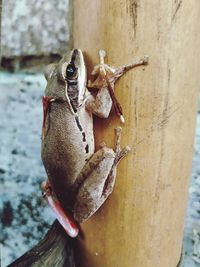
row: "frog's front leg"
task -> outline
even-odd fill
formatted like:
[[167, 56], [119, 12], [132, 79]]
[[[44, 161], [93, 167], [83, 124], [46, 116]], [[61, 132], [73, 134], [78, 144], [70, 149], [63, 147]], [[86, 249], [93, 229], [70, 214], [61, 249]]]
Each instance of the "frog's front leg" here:
[[[95, 66], [93, 72], [92, 70], [92, 75], [97, 78], [92, 82], [90, 80], [88, 83], [88, 87], [95, 88], [99, 90], [96, 96], [97, 97], [90, 96], [86, 102], [86, 108], [90, 111], [96, 115], [100, 117], [107, 118], [109, 115], [112, 105], [113, 100], [111, 96], [110, 90], [114, 92], [114, 86], [116, 81], [124, 74], [129, 70], [135, 67], [148, 64], [148, 57], [146, 56], [140, 59], [136, 60], [132, 63], [124, 65], [121, 66], [117, 68], [111, 67], [108, 65], [104, 63], [105, 51], [100, 49], [99, 54], [100, 60], [100, 64], [99, 64]], [[115, 101], [117, 101], [116, 98]]]
[[121, 150], [120, 145], [121, 129], [119, 126], [116, 130], [116, 146], [115, 150], [105, 147], [102, 148], [94, 154], [90, 160], [86, 164], [77, 180], [75, 184], [75, 190], [76, 194], [74, 208], [73, 212], [75, 220], [79, 222], [82, 222], [89, 218], [104, 202], [111, 193], [113, 189], [115, 183], [116, 171], [116, 167], [119, 162], [130, 150], [128, 146]]

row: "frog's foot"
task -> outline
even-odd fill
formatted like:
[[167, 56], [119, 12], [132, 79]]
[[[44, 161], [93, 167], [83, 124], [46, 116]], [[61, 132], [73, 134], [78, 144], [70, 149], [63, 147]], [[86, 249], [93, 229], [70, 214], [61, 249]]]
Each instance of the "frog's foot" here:
[[124, 74], [129, 70], [136, 67], [148, 65], [149, 59], [150, 58], [146, 55], [141, 58], [136, 59], [136, 60], [131, 63], [123, 65], [117, 68], [115, 68], [115, 71], [112, 77], [110, 78], [111, 80], [110, 82], [114, 83]]
[[107, 198], [112, 192], [114, 187], [116, 174], [116, 171], [118, 163], [130, 152], [131, 148], [129, 146], [125, 146], [122, 150], [120, 146], [120, 145], [122, 129], [121, 127], [117, 127], [115, 130], [116, 135], [115, 146], [115, 157], [112, 168], [111, 169], [106, 181], [104, 185], [104, 188], [102, 194], [102, 199], [107, 199]]
[[102, 86], [108, 82], [113, 86], [116, 81], [124, 74], [129, 70], [136, 67], [149, 64], [148, 63], [149, 59], [146, 55], [142, 58], [137, 59], [133, 62], [132, 63], [123, 65], [117, 68], [113, 67], [110, 66], [104, 63], [104, 59], [106, 55], [105, 51], [101, 49], [99, 52], [100, 63], [94, 67], [94, 68], [91, 74], [92, 76], [96, 76], [96, 78], [92, 83], [89, 79], [88, 83], [88, 87], [93, 88], [99, 89], [103, 87]]
[[131, 148], [129, 146], [125, 146], [122, 150], [120, 146], [121, 140], [121, 138], [122, 128], [118, 126], [118, 127], [115, 128], [116, 137], [115, 146], [115, 152], [116, 154], [114, 163], [115, 167], [120, 161], [121, 160], [128, 154], [129, 151], [130, 153]]
[[100, 63], [94, 67], [93, 72], [92, 70], [91, 75], [95, 77], [95, 79], [92, 83], [89, 79], [88, 83], [88, 87], [93, 88], [99, 89], [103, 87], [103, 86], [107, 84], [106, 79], [113, 76], [115, 72], [115, 68], [108, 65], [104, 63], [104, 59], [106, 55], [106, 53], [105, 51], [101, 49], [99, 52], [99, 55]]
[[54, 213], [56, 217], [59, 222], [63, 227], [67, 233], [70, 237], [74, 238], [78, 235], [79, 231], [79, 228], [77, 224], [71, 216], [65, 212], [61, 205], [61, 204], [55, 195], [50, 184], [49, 180], [42, 182], [41, 186], [43, 190], [43, 196], [47, 201], [49, 205]]
[[110, 66], [106, 64], [105, 64], [104, 60], [106, 55], [106, 52], [103, 49], [99, 50], [99, 59], [100, 63], [94, 67], [94, 69], [91, 74], [94, 76], [97, 75], [101, 74], [99, 75], [105, 76], [107, 74], [109, 77], [109, 74], [112, 75], [115, 73], [115, 68]]

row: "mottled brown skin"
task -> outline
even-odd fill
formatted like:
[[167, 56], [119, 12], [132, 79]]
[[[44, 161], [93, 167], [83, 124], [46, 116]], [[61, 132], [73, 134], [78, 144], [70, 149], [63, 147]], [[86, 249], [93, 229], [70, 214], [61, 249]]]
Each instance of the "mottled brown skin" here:
[[[115, 151], [109, 148], [105, 147], [94, 153], [93, 114], [104, 118], [108, 117], [112, 106], [112, 102], [102, 70], [104, 67], [108, 75], [110, 83], [114, 88], [114, 82], [129, 69], [135, 66], [147, 64], [146, 59], [138, 61], [133, 64], [115, 69], [103, 64], [96, 66], [93, 73], [98, 76], [93, 85], [99, 89], [96, 97], [93, 97], [86, 88], [86, 71], [83, 56], [80, 50], [75, 49], [64, 56], [59, 63], [49, 66], [46, 71], [45, 76], [47, 80], [47, 86], [45, 92], [45, 96], [53, 98], [54, 102], [50, 102], [45, 122], [45, 131], [42, 143], [42, 159], [53, 191], [62, 204], [63, 208], [71, 212], [77, 221], [82, 222], [91, 216], [103, 203], [112, 191], [114, 186], [116, 171], [116, 165], [129, 151], [128, 147], [121, 150], [119, 146], [120, 132], [117, 128], [117, 142]], [[75, 74], [71, 77], [67, 77], [66, 70], [71, 64], [75, 70]]]
[[[46, 119], [46, 132], [45, 137], [42, 143], [42, 159], [53, 190], [64, 205], [64, 207], [72, 205], [72, 188], [76, 178], [87, 161], [94, 152], [93, 122], [92, 113], [86, 111], [85, 103], [87, 98], [86, 93], [86, 89], [81, 98], [83, 99], [77, 112], [74, 112], [69, 101], [66, 97], [66, 88], [67, 84], [63, 77], [61, 69], [63, 64], [70, 61], [71, 57], [71, 52], [70, 54], [65, 55], [58, 65], [54, 65], [50, 71], [50, 76], [46, 75], [48, 83], [45, 92], [45, 96], [53, 97], [58, 100], [50, 104], [48, 115]], [[76, 117], [78, 117], [82, 130], [78, 127]], [[86, 154], [85, 148], [88, 143], [90, 146]], [[84, 142], [82, 133], [85, 133]]]

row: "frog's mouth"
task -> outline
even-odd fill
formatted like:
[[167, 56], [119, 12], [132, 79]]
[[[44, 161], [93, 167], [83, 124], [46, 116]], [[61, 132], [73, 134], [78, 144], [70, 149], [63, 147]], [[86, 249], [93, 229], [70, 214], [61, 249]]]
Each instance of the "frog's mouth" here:
[[42, 97], [43, 111], [43, 116], [42, 131], [42, 140], [44, 140], [46, 133], [46, 120], [47, 114], [49, 107], [50, 103], [56, 100], [54, 99], [56, 98], [45, 96]]

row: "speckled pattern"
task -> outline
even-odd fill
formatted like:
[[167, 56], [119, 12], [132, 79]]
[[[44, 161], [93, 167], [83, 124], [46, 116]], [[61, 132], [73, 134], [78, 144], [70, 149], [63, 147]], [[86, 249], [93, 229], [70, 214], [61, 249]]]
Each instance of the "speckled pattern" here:
[[[2, 267], [4, 267], [33, 246], [38, 242], [47, 230], [52, 222], [54, 217], [41, 196], [40, 184], [46, 177], [46, 175], [40, 157], [42, 110], [41, 98], [45, 87], [46, 82], [42, 74], [32, 74], [18, 73], [14, 74], [4, 73], [0, 73], [0, 173], [0, 180], [1, 184], [0, 191], [1, 196], [0, 201], [0, 216], [2, 216], [1, 234], [0, 238], [2, 243]], [[199, 260], [200, 256], [200, 163], [200, 109], [198, 114], [195, 146], [192, 173], [191, 185], [189, 190], [190, 200], [188, 208], [184, 240], [184, 261], [181, 267], [195, 267], [200, 266]], [[195, 236], [192, 235], [194, 230]]]
[[5, 266], [28, 250], [40, 240], [49, 227], [53, 220], [53, 216], [42, 197], [42, 193], [40, 188], [40, 184], [46, 177], [44, 169], [40, 158], [40, 154], [42, 114], [42, 108], [41, 97], [46, 83], [42, 74], [32, 75], [0, 73], [0, 167], [0, 180], [1, 184], [0, 191], [1, 196], [0, 201], [0, 215], [2, 219], [2, 224], [0, 227], [2, 247], [2, 266]]
[[39, 55], [43, 54], [47, 55], [50, 53], [57, 53], [59, 54], [65, 51], [69, 47], [71, 30], [71, 17], [70, 6], [71, 0], [58, 0], [60, 1], [53, 0], [49, 1], [39, 0], [22, 0], [18, 1], [10, 0], [5, 0], [3, 3], [2, 26], [2, 38], [1, 42], [2, 48], [2, 55], [8, 57], [30, 55]]

